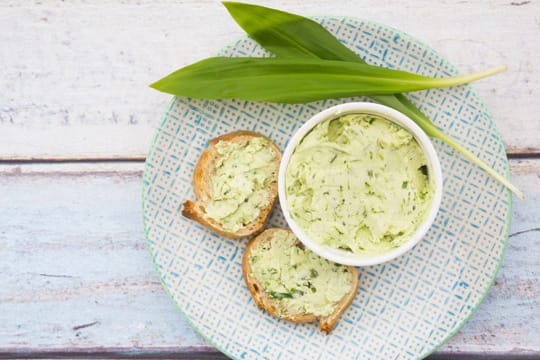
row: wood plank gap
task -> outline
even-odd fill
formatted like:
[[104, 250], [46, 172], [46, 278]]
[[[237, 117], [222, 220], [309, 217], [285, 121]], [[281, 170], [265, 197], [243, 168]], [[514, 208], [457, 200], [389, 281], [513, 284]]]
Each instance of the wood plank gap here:
[[95, 358], [106, 359], [180, 359], [184, 360], [188, 359], [207, 360], [224, 360], [229, 359], [224, 354], [214, 349], [207, 348], [206, 350], [197, 349], [181, 349], [183, 350], [171, 349], [137, 350], [132, 348], [122, 349], [115, 349], [92, 348], [88, 349], [82, 349], [66, 350], [62, 349], [56, 350], [32, 350], [34, 349], [0, 352], [0, 359], [91, 359]]
[[521, 151], [511, 152], [507, 153], [507, 157], [510, 159], [531, 159], [540, 158], [540, 149], [534, 149], [530, 151], [526, 150], [527, 151]]
[[510, 359], [519, 360], [540, 360], [540, 354], [532, 352], [519, 352], [520, 350], [516, 348], [516, 352], [500, 353], [495, 353], [481, 352], [477, 353], [473, 352], [455, 352], [457, 353], [441, 352], [435, 353], [427, 357], [426, 360], [494, 360], [506, 360]]
[[[22, 164], [40, 164], [73, 163], [89, 163], [104, 162], [108, 163], [125, 162], [146, 162], [146, 156], [129, 156], [127, 157], [101, 157], [67, 158], [14, 158], [8, 158], [4, 159], [0, 158], [0, 164], [9, 164], [13, 165]], [[540, 150], [536, 150], [534, 151], [512, 152], [507, 154], [508, 159], [540, 159]]]
[[98, 162], [109, 163], [132, 162], [137, 163], [146, 162], [146, 156], [133, 156], [131, 157], [117, 157], [109, 158], [103, 157], [75, 158], [28, 158], [0, 159], [0, 164], [16, 165], [23, 164], [47, 164], [70, 163], [100, 163]]
[[[188, 359], [207, 360], [225, 360], [229, 358], [216, 350], [193, 350], [185, 349], [180, 351], [173, 349], [139, 350], [129, 349], [98, 349], [64, 350], [35, 350], [23, 350], [11, 352], [0, 352], [0, 359], [88, 359], [92, 358], [111, 359], [180, 359], [184, 360]], [[442, 352], [433, 354], [426, 359], [429, 360], [484, 360], [488, 359], [499, 360], [507, 359], [524, 360], [540, 360], [540, 354], [528, 352], [518, 353], [483, 353], [464, 352], [452, 353]]]

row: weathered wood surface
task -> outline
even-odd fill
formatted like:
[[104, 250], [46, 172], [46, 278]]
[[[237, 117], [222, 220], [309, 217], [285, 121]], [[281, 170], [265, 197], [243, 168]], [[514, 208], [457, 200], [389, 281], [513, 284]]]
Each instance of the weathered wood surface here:
[[[145, 87], [148, 83], [178, 67], [210, 55], [243, 33], [217, 0], [127, 0], [119, 1], [1, 0], [0, 5], [0, 252], [0, 357], [145, 357], [224, 358], [189, 327], [166, 295], [152, 267], [143, 237], [140, 194], [141, 190], [142, 162], [77, 162], [81, 160], [143, 160], [156, 125], [170, 98]], [[540, 73], [537, 61], [540, 57], [540, 2], [504, 0], [462, 1], [399, 0], [265, 1], [257, 3], [307, 15], [343, 15], [364, 18], [394, 26], [429, 44], [464, 73], [504, 62], [510, 67], [507, 73], [474, 84], [495, 119], [510, 156], [532, 158], [511, 161], [514, 182], [529, 196], [526, 202], [515, 201], [511, 238], [505, 259], [494, 286], [470, 322], [437, 353], [434, 358], [540, 357], [540, 263], [536, 250], [540, 245], [540, 101]], [[24, 164], [11, 163], [20, 159]]]
[[[0, 159], [71, 158], [141, 159], [146, 153], [153, 130], [170, 97], [145, 86], [178, 67], [210, 55], [243, 33], [218, 1], [180, 0], [101, 1], [9, 0], [0, 2]], [[258, 3], [308, 15], [344, 15], [364, 18], [390, 25], [409, 33], [429, 44], [464, 72], [475, 70], [502, 63], [508, 64], [509, 72], [473, 85], [484, 99], [497, 124], [509, 153], [518, 155], [540, 153], [540, 102], [534, 100], [540, 96], [540, 74], [538, 62], [540, 55], [540, 1], [487, 0], [479, 1], [384, 0], [380, 1], [356, 0], [268, 1]]]
[[[78, 356], [111, 357], [148, 356], [206, 358], [222, 357], [188, 326], [163, 290], [153, 269], [143, 236], [141, 209], [141, 190], [142, 162], [111, 162], [107, 163], [81, 163], [0, 165], [0, 325], [0, 357], [27, 356]], [[540, 160], [511, 160], [513, 180], [528, 196], [527, 202], [515, 201], [511, 237], [505, 259], [494, 286], [470, 322], [436, 354], [439, 359], [466, 353], [465, 359], [474, 356], [540, 356], [540, 259], [537, 255], [540, 244]]]

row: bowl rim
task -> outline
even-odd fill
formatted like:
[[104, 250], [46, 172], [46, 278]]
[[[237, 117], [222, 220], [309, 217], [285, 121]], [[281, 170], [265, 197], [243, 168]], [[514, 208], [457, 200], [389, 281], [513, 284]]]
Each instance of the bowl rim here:
[[[283, 214], [290, 228], [302, 243], [319, 256], [340, 264], [358, 266], [370, 266], [385, 263], [402, 255], [414, 247], [425, 235], [433, 223], [440, 207], [443, 190], [443, 178], [439, 159], [431, 141], [422, 129], [407, 116], [400, 112], [384, 105], [366, 102], [350, 102], [331, 107], [316, 114], [303, 124], [293, 135], [288, 142], [281, 160], [278, 177], [278, 197]], [[292, 218], [288, 209], [285, 188], [285, 173], [290, 159], [297, 145], [311, 129], [321, 122], [353, 113], [378, 115], [402, 127], [413, 135], [422, 149], [426, 157], [429, 173], [435, 188], [429, 212], [415, 232], [407, 242], [389, 251], [377, 254], [359, 255], [316, 243], [309, 238], [302, 229]]]

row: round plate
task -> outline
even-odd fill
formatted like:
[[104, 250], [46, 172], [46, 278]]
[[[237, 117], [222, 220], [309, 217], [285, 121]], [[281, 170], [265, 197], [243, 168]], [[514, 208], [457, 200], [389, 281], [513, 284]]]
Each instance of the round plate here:
[[[143, 181], [143, 207], [146, 239], [157, 271], [166, 290], [187, 320], [206, 340], [230, 357], [240, 359], [344, 359], [348, 358], [399, 359], [424, 357], [435, 350], [459, 330], [475, 311], [491, 286], [504, 254], [510, 222], [511, 198], [508, 191], [448, 146], [438, 141], [434, 141], [443, 169], [444, 193], [439, 213], [431, 229], [422, 241], [408, 253], [386, 264], [359, 269], [360, 286], [355, 300], [329, 336], [320, 333], [316, 324], [293, 324], [273, 317], [257, 309], [243, 281], [241, 269], [241, 260], [247, 240], [228, 240], [212, 233], [196, 223], [181, 216], [182, 203], [188, 199], [195, 199], [192, 187], [192, 173], [199, 156], [209, 140], [219, 135], [239, 129], [249, 129], [268, 135], [282, 150], [296, 129], [317, 112], [343, 102], [367, 100], [358, 97], [292, 105], [231, 100], [216, 101], [175, 98], [163, 116], [148, 154]], [[500, 173], [509, 173], [503, 145], [489, 114], [479, 97], [469, 85], [447, 89], [438, 89], [410, 94], [410, 99], [447, 134], [456, 139]], [[455, 75], [457, 71], [445, 60], [424, 44], [401, 32], [383, 25], [350, 18], [323, 17], [317, 19], [338, 38], [370, 63], [436, 77]], [[245, 37], [222, 50], [220, 56], [269, 56], [266, 52], [252, 40]], [[286, 227], [285, 220], [276, 205], [266, 227]]]

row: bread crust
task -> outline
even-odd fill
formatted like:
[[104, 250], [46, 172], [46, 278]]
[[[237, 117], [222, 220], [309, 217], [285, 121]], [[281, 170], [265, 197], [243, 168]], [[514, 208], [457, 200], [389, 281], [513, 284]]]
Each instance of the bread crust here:
[[[268, 137], [253, 131], [240, 130], [225, 134], [210, 140], [208, 148], [203, 151], [195, 167], [193, 177], [193, 186], [197, 201], [188, 200], [183, 203], [182, 215], [199, 223], [214, 232], [222, 236], [232, 239], [243, 238], [254, 234], [262, 230], [277, 198], [278, 192], [278, 171], [281, 160], [281, 153], [279, 149]], [[215, 174], [215, 162], [219, 159], [219, 155], [216, 149], [216, 145], [221, 141], [232, 142], [245, 142], [257, 137], [266, 139], [276, 154], [276, 158], [272, 164], [275, 168], [274, 178], [269, 186], [268, 202], [265, 207], [260, 209], [260, 214], [256, 219], [242, 228], [235, 232], [226, 231], [217, 221], [205, 216], [205, 210], [204, 205], [210, 202], [212, 198], [211, 188], [212, 180]]]
[[[248, 289], [259, 309], [263, 309], [272, 315], [296, 323], [305, 323], [319, 321], [319, 329], [328, 335], [335, 326], [341, 314], [350, 306], [356, 295], [358, 288], [358, 273], [356, 268], [352, 266], [346, 266], [352, 282], [352, 288], [340, 301], [336, 306], [334, 312], [327, 316], [317, 316], [313, 314], [280, 314], [279, 309], [279, 300], [270, 298], [258, 280], [251, 274], [250, 257], [254, 246], [261, 242], [270, 241], [276, 232], [285, 230], [291, 233], [289, 229], [272, 228], [267, 230], [250, 240], [245, 249], [242, 261], [242, 272]], [[300, 244], [299, 239], [296, 244]]]

